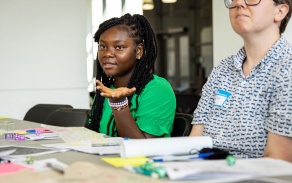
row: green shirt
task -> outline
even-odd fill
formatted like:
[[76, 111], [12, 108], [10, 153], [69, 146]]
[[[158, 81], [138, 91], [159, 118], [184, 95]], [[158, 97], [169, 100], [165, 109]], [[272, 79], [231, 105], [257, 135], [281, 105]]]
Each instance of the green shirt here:
[[[138, 97], [138, 110], [137, 108], [136, 99], [138, 95], [134, 94], [131, 101], [132, 105], [130, 109], [133, 117], [140, 129], [142, 131], [155, 136], [160, 136], [169, 137], [172, 130], [173, 122], [175, 113], [176, 103], [175, 95], [173, 90], [169, 82], [165, 79], [156, 75], [153, 75], [154, 77], [145, 87]], [[112, 110], [108, 103], [108, 98], [106, 98], [104, 102], [103, 107], [102, 116], [100, 124], [100, 133], [106, 134], [107, 133], [108, 123], [112, 114]], [[116, 136], [116, 134], [107, 134], [112, 136]], [[112, 129], [111, 125], [109, 128]]]

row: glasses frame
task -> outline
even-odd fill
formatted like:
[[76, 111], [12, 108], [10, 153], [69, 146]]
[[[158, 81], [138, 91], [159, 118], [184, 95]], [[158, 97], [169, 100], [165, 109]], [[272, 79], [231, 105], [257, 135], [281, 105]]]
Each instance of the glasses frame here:
[[[260, 4], [261, 0], [258, 0], [260, 1], [256, 4], [250, 4], [246, 2], [248, 0], [244, 0], [245, 4], [248, 6], [258, 6], [256, 5]], [[235, 8], [237, 6], [234, 6], [228, 7], [226, 1], [227, 1], [229, 0], [224, 0], [225, 6], [226, 8], [231, 9]]]

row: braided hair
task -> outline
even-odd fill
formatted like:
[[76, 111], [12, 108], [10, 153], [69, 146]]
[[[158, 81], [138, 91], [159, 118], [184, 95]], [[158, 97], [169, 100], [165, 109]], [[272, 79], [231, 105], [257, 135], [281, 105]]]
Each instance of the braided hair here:
[[[145, 16], [137, 14], [132, 15], [127, 13], [119, 18], [115, 17], [105, 21], [101, 24], [100, 24], [98, 29], [94, 36], [95, 42], [99, 43], [100, 36], [103, 32], [112, 27], [116, 27], [120, 30], [127, 32], [129, 37], [133, 38], [136, 46], [141, 43], [143, 44], [143, 53], [141, 58], [137, 63], [136, 61], [136, 66], [127, 86], [129, 88], [136, 87], [135, 95], [139, 96], [146, 85], [148, 83], [153, 79], [154, 66], [157, 56], [157, 42], [156, 37], [153, 30]], [[100, 91], [96, 90], [95, 99], [93, 103], [91, 114], [91, 123], [87, 127], [95, 131], [99, 132], [100, 123], [102, 112], [103, 105], [105, 98], [100, 95]], [[101, 81], [106, 87], [109, 87], [113, 84], [114, 80], [112, 76], [107, 76], [99, 63], [97, 55], [97, 72], [96, 79]], [[108, 124], [107, 131], [107, 135], [114, 134], [118, 135], [114, 119], [112, 114]], [[129, 97], [129, 107], [133, 106], [132, 105], [131, 100], [132, 96]], [[135, 102], [138, 109], [138, 102], [137, 97]], [[110, 125], [112, 127], [110, 130]]]

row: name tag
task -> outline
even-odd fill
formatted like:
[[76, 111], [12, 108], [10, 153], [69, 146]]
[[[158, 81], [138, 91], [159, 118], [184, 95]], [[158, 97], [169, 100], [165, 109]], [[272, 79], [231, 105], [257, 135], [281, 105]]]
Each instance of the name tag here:
[[218, 92], [215, 98], [215, 102], [214, 104], [215, 106], [219, 106], [219, 107], [223, 106], [223, 105], [227, 100], [231, 94], [231, 93], [228, 92], [224, 90], [220, 89], [218, 89]]

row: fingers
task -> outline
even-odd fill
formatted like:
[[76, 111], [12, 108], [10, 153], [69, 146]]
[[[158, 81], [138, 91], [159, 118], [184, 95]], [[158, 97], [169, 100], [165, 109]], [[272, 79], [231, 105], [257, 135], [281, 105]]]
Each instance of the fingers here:
[[114, 91], [112, 94], [112, 98], [116, 98], [127, 97], [133, 95], [136, 90], [136, 88], [133, 88], [135, 87], [128, 89], [130, 88], [122, 87], [120, 88], [119, 88], [115, 90]]
[[127, 97], [133, 95], [135, 93], [136, 89], [135, 87], [132, 88], [122, 87], [115, 89], [111, 89], [105, 86], [98, 80], [96, 80], [96, 85], [97, 83], [96, 89], [100, 91], [100, 95], [106, 97], [106, 98], [110, 98], [117, 99]]
[[110, 93], [112, 89], [109, 88], [105, 86], [98, 80], [96, 80], [96, 85], [97, 83], [96, 89], [100, 91], [102, 96], [103, 96], [104, 93]]
[[117, 99], [127, 97], [133, 95], [136, 90], [135, 88], [131, 88], [131, 89], [124, 87], [120, 87], [122, 88], [119, 88], [115, 90], [111, 90], [110, 94], [109, 92], [108, 94], [110, 95], [105, 94], [104, 96], [108, 96], [106, 97], [111, 98]]
[[101, 81], [97, 80], [96, 81], [96, 89], [98, 89], [102, 87], [105, 87], [102, 83]]

